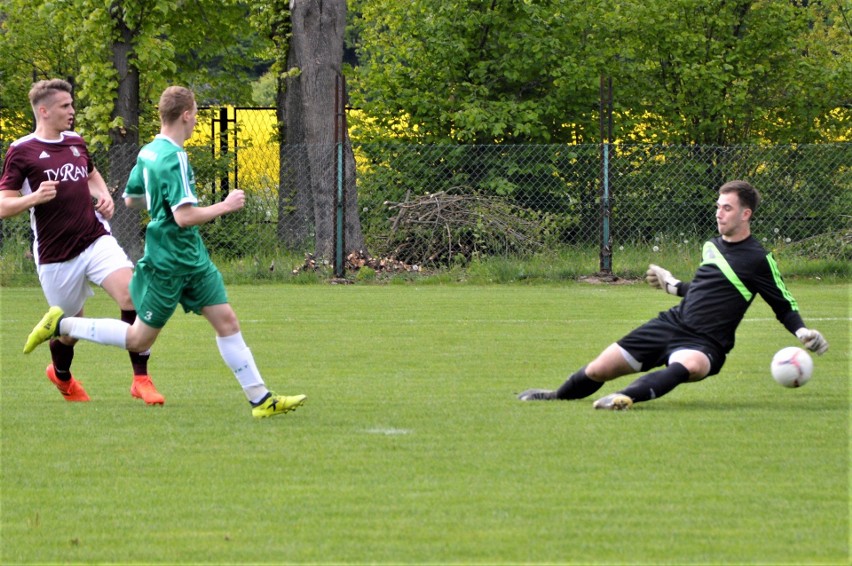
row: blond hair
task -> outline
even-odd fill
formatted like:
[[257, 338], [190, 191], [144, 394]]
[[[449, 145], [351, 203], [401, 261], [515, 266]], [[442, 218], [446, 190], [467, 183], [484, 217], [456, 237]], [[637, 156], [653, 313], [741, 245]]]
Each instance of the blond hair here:
[[45, 100], [52, 97], [58, 92], [66, 92], [72, 95], [72, 85], [67, 81], [60, 79], [40, 80], [33, 84], [28, 95], [31, 106], [36, 114], [37, 107]]
[[165, 124], [170, 124], [178, 120], [184, 112], [193, 110], [195, 103], [194, 93], [190, 89], [180, 86], [170, 86], [164, 90], [159, 100], [158, 106], [161, 122]]

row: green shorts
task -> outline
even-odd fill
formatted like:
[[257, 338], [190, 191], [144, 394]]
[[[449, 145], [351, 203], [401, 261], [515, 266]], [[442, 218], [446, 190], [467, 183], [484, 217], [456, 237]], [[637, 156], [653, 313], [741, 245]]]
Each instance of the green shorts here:
[[131, 297], [139, 318], [147, 325], [153, 328], [163, 328], [176, 309], [178, 304], [182, 305], [185, 312], [201, 313], [202, 308], [209, 306], [229, 303], [221, 274], [212, 262], [203, 270], [183, 275], [176, 275], [154, 269], [140, 262], [136, 267], [129, 286]]

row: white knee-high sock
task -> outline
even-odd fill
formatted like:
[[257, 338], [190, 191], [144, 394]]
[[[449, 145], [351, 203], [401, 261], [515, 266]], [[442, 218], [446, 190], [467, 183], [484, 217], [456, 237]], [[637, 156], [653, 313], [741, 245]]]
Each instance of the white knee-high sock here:
[[253, 403], [257, 402], [267, 394], [268, 390], [260, 374], [250, 349], [245, 343], [240, 331], [239, 332], [233, 335], [225, 337], [217, 336], [216, 340], [221, 355], [226, 364], [232, 371], [243, 389], [248, 400]]
[[98, 319], [75, 317], [65, 317], [60, 320], [60, 334], [69, 336], [77, 339], [89, 341], [104, 345], [112, 345], [126, 350], [126, 336], [130, 325], [120, 320], [114, 319]]

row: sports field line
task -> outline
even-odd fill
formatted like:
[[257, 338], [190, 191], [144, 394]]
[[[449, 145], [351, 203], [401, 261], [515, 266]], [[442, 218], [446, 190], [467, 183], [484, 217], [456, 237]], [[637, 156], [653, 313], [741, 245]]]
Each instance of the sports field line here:
[[[522, 324], [548, 322], [581, 323], [599, 322], [599, 319], [591, 318], [513, 319], [456, 318], [455, 321], [477, 323], [508, 324]], [[306, 319], [302, 317], [274, 317], [276, 318], [244, 319], [240, 321], [244, 324], [252, 324], [267, 323], [273, 320], [290, 323], [304, 323]], [[826, 322], [852, 322], [852, 317], [806, 317], [807, 321]], [[608, 319], [613, 323], [628, 323], [645, 320], [652, 317], [653, 313], [647, 316], [628, 319]], [[311, 318], [310, 322], [327, 323], [340, 323], [341, 317], [333, 318]], [[742, 323], [775, 321], [777, 319], [770, 317], [751, 318], [746, 317]], [[410, 319], [404, 320], [396, 319], [394, 323], [423, 324], [423, 320]], [[9, 323], [21, 322], [23, 319], [9, 318], [5, 321]], [[441, 319], [441, 322], [447, 322], [449, 319]]]
[[[590, 318], [514, 319], [472, 318], [445, 319], [439, 321], [443, 324], [450, 322], [503, 325], [539, 324], [544, 323], [581, 324], [597, 323], [600, 319]], [[240, 322], [245, 325], [270, 323], [273, 319], [283, 323], [303, 324], [309, 320], [311, 323], [336, 324], [341, 323], [341, 318], [313, 318], [307, 319], [303, 317], [278, 317], [274, 318], [261, 318], [245, 319]], [[807, 323], [820, 322], [852, 322], [852, 317], [806, 317]], [[627, 319], [608, 319], [611, 324], [639, 324], [653, 317], [653, 313], [649, 313], [647, 316]], [[746, 323], [762, 323], [775, 321], [775, 317], [767, 317], [751, 318], [747, 317], [741, 322]], [[395, 319], [393, 324], [423, 325], [425, 321], [421, 319], [409, 319], [403, 320]], [[21, 319], [10, 318], [5, 321], [11, 323], [21, 322]]]
[[[829, 321], [833, 322], [837, 321], [852, 322], [852, 317], [814, 317], [806, 316], [805, 318], [808, 323], [812, 321]], [[775, 318], [765, 317], [767, 318], [747, 318], [742, 321], [744, 322], [760, 322], [775, 321]]]
[[[601, 319], [589, 318], [560, 318], [544, 319], [540, 318], [530, 319], [457, 318], [451, 319], [441, 318], [442, 324], [451, 320], [460, 322], [502, 324], [521, 324], [551, 322], [576, 323], [597, 323]], [[839, 321], [846, 322], [852, 322], [852, 317], [806, 317], [807, 322], [835, 322]], [[647, 316], [628, 319], [608, 319], [609, 322], [620, 323], [642, 322], [653, 317], [653, 312]], [[284, 322], [303, 323], [306, 319], [302, 317], [276, 317], [276, 320]], [[766, 322], [775, 321], [775, 317], [766, 317], [752, 318], [746, 317], [742, 322]], [[311, 318], [310, 322], [329, 323], [339, 323], [341, 318]], [[393, 323], [423, 324], [423, 320], [410, 319], [406, 320], [395, 319]], [[273, 319], [245, 319], [242, 323], [266, 323]]]

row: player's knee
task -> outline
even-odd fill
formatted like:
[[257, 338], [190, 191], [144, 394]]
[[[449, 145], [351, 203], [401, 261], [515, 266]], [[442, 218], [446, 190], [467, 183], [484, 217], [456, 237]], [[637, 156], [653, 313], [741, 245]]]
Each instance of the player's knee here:
[[632, 373], [638, 370], [638, 367], [633, 367], [627, 357], [625, 357], [626, 352], [617, 344], [614, 343], [608, 347], [596, 358], [586, 366], [585, 372], [588, 377], [598, 382], [608, 381], [624, 375]]
[[126, 349], [131, 352], [140, 353], [151, 349], [154, 343], [155, 338], [150, 338], [146, 336], [140, 336], [133, 333], [129, 332], [126, 339]]
[[598, 358], [587, 365], [585, 370], [586, 376], [595, 381], [602, 382], [608, 381], [626, 373], [613, 366], [612, 363], [604, 359]]
[[709, 364], [699, 366], [694, 368], [687, 368], [689, 371], [689, 376], [688, 381], [693, 382], [700, 381], [706, 378], [709, 373], [710, 368]]
[[240, 332], [240, 324], [235, 312], [229, 305], [224, 305], [219, 308], [207, 311], [205, 314], [218, 336], [229, 336]]
[[709, 358], [701, 352], [693, 351], [683, 351], [674, 353], [670, 358], [669, 363], [678, 363], [685, 367], [689, 374], [688, 380], [693, 382], [703, 380], [709, 373], [711, 368]]
[[239, 332], [240, 332], [240, 328], [238, 320], [235, 318], [221, 321], [214, 327], [218, 336], [230, 336]]

